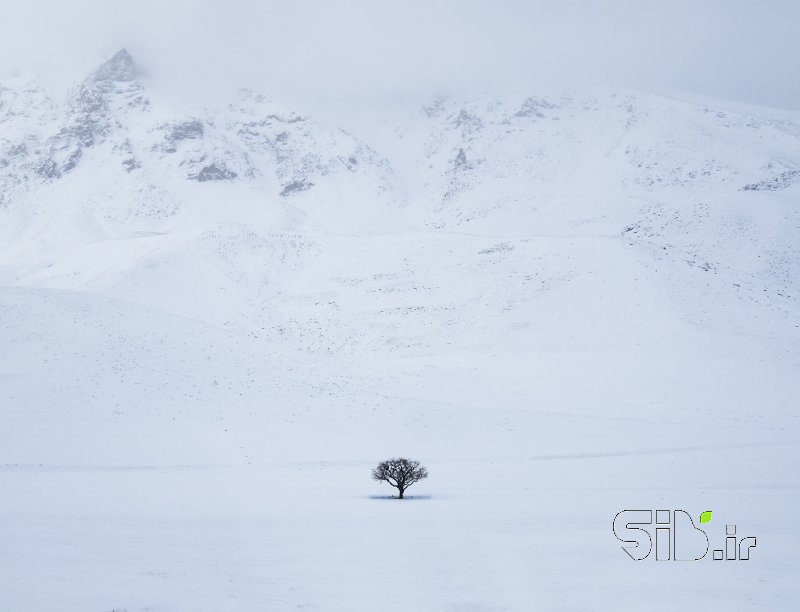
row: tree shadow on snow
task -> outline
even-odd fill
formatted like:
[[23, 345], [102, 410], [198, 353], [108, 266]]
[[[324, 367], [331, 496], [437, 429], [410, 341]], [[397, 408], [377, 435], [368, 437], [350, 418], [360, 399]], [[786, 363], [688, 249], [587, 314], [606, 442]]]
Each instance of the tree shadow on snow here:
[[427, 500], [432, 499], [432, 495], [405, 495], [403, 499], [401, 500], [396, 496], [392, 495], [370, 495], [365, 498], [375, 500], [388, 500], [404, 501], [423, 500]]

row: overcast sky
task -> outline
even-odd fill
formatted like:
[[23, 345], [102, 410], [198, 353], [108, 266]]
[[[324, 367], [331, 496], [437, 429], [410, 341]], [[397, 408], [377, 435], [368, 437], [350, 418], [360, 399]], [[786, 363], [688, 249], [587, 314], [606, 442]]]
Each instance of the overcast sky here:
[[461, 90], [535, 93], [544, 90], [621, 86], [657, 90], [680, 90], [800, 110], [800, 0], [608, 0], [604, 1], [440, 0], [284, 0], [159, 0], [0, 0], [0, 75], [15, 69], [40, 72], [61, 87], [80, 79], [115, 49], [125, 46], [154, 79], [190, 93], [213, 93], [240, 85], [255, 87], [278, 99], [305, 100], [316, 105], [346, 101], [349, 96], [376, 101]]

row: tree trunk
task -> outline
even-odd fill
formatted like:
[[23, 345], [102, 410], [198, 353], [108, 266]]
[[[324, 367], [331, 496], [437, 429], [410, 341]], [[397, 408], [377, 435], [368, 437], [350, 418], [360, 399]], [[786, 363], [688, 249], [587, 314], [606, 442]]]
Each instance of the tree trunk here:
[[402, 488], [398, 488], [399, 494], [399, 499], [404, 499], [404, 489]]

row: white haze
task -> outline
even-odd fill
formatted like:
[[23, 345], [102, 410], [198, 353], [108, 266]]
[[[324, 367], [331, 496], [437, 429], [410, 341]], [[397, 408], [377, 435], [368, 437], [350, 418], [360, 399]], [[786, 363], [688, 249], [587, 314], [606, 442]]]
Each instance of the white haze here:
[[252, 87], [308, 108], [358, 107], [474, 90], [528, 94], [543, 90], [620, 86], [650, 90], [679, 90], [771, 106], [799, 109], [800, 81], [796, 68], [800, 61], [800, 48], [796, 36], [800, 5], [793, 1], [773, 0], [758, 3], [734, 0], [647, 2], [613, 0], [604, 2], [476, 1], [387, 1], [285, 2], [240, 0], [222, 3], [207, 0], [162, 2], [147, 0], [136, 2], [74, 0], [69, 2], [5, 0], [0, 21], [0, 74], [17, 69], [41, 73], [62, 88], [83, 77], [87, 69], [123, 46], [157, 79], [169, 84], [172, 90], [210, 98], [239, 86]]

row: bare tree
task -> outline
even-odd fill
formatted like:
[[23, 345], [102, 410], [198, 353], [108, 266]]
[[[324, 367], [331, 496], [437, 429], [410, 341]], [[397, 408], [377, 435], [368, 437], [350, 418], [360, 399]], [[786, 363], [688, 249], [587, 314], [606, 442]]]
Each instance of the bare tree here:
[[399, 490], [399, 499], [403, 499], [405, 490], [411, 485], [429, 476], [426, 468], [421, 466], [419, 462], [403, 458], [392, 458], [378, 464], [376, 468], [372, 470], [372, 476], [375, 481], [384, 481]]

